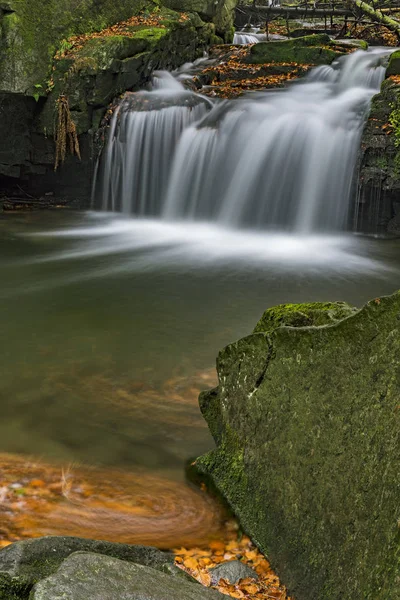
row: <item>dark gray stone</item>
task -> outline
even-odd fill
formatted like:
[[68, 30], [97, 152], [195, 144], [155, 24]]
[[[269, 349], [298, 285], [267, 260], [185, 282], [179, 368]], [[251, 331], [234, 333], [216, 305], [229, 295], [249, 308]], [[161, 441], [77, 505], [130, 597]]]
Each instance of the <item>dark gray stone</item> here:
[[96, 553], [162, 570], [168, 567], [173, 567], [174, 559], [172, 554], [164, 552], [152, 547], [128, 545], [73, 537], [55, 537], [49, 536], [36, 539], [17, 542], [0, 551], [0, 600], [8, 600], [14, 594], [18, 597], [25, 598], [33, 584], [55, 572], [64, 560], [70, 555], [78, 551], [85, 551]]
[[398, 235], [400, 234], [400, 214], [396, 214], [389, 222], [387, 228], [389, 233], [392, 233]]
[[38, 583], [31, 592], [30, 600], [164, 600], [224, 600], [224, 596], [218, 592], [157, 571], [149, 567], [130, 563], [113, 558], [96, 554], [79, 552], [72, 555], [62, 563], [57, 573]]
[[259, 575], [250, 567], [239, 560], [235, 560], [219, 564], [219, 565], [209, 570], [210, 573], [212, 585], [217, 585], [220, 579], [226, 579], [229, 583], [234, 584], [238, 583], [240, 579], [251, 578], [257, 580]]
[[400, 85], [390, 78], [383, 82], [380, 93], [372, 99], [370, 115], [363, 132], [359, 162], [359, 187], [358, 194], [353, 195], [357, 198], [356, 215], [357, 229], [364, 232], [381, 233], [393, 233], [393, 223], [389, 224], [395, 213], [394, 203], [398, 200], [400, 189], [400, 153], [396, 140], [398, 135], [393, 127], [388, 127], [388, 123], [393, 122], [393, 111], [398, 111], [400, 104]]
[[[33, 116], [36, 105], [34, 100], [21, 95], [15, 95], [4, 93], [0, 93], [0, 163], [4, 166], [8, 165], [10, 168], [17, 167], [25, 163], [29, 159], [31, 148], [31, 142], [29, 134], [29, 130], [33, 120]], [[6, 173], [7, 175], [19, 177], [19, 171], [14, 173]]]

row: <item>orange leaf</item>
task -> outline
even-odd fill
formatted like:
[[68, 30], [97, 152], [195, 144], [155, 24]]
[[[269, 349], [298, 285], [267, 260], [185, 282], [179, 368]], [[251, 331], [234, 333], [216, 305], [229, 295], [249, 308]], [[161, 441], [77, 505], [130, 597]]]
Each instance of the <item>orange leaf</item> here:
[[211, 584], [211, 575], [207, 572], [202, 572], [199, 574], [199, 578], [201, 582], [204, 586], [209, 587]]
[[241, 585], [241, 589], [247, 593], [251, 594], [255, 594], [258, 592], [259, 588], [256, 584], [252, 583], [254, 584]]
[[186, 558], [183, 563], [186, 568], [193, 570], [197, 570], [198, 566], [198, 564], [197, 560], [191, 557], [187, 558]]
[[214, 540], [209, 543], [209, 546], [212, 550], [217, 551], [224, 551], [225, 547], [225, 545], [223, 541], [219, 540]]

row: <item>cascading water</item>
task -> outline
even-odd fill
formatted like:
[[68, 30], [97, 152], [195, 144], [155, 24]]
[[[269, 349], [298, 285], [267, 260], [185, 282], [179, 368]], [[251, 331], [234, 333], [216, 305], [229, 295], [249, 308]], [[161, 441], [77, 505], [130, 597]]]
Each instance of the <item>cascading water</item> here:
[[139, 215], [158, 215], [162, 209], [162, 198], [168, 183], [174, 152], [182, 132], [192, 123], [199, 121], [205, 114], [210, 105], [209, 100], [185, 90], [179, 82], [166, 72], [160, 72], [154, 78], [153, 83], [154, 91], [134, 94], [127, 94], [114, 116], [111, 126], [108, 145], [105, 154], [102, 175], [102, 209], [132, 213]]
[[378, 91], [385, 69], [381, 62], [387, 51], [376, 49], [368, 52], [358, 51], [340, 59], [330, 67], [324, 66], [315, 69], [303, 80], [285, 89], [249, 95], [239, 100], [222, 102], [210, 106], [210, 100], [186, 90], [170, 76], [159, 77], [155, 91], [128, 95], [113, 120], [101, 171], [102, 208], [143, 216], [155, 216], [165, 221], [191, 220], [211, 222], [234, 228], [267, 228], [291, 230], [306, 233], [325, 229], [340, 230], [347, 225], [354, 173], [363, 124], [371, 97]]
[[244, 31], [237, 31], [234, 35], [233, 44], [238, 45], [242, 45], [253, 44], [257, 43], [266, 39], [266, 34], [259, 34], [257, 30], [246, 30]]

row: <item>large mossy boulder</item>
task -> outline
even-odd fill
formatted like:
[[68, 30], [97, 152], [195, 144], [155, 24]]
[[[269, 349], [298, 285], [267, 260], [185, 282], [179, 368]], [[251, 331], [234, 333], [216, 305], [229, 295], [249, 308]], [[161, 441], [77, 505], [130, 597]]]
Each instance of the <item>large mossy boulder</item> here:
[[217, 360], [219, 387], [200, 396], [200, 405], [217, 445], [216, 449], [196, 461], [199, 469], [210, 476], [237, 514], [244, 529], [270, 560], [296, 600], [399, 600], [400, 593], [400, 296], [400, 292], [388, 297], [377, 298], [358, 311], [344, 304], [289, 305], [267, 310], [254, 333], [223, 349]]
[[61, 42], [70, 36], [99, 31], [115, 23], [127, 19], [154, 4], [151, 0], [84, 0], [10, 0], [0, 5], [0, 90], [32, 95], [40, 84], [45, 90], [46, 80], [50, 78], [52, 59]]
[[108, 32], [93, 38], [88, 38], [80, 47], [54, 63], [54, 69], [52, 77], [53, 89], [35, 123], [35, 131], [40, 134], [49, 135], [54, 134], [55, 114], [55, 100], [61, 95], [67, 95], [71, 112], [79, 134], [98, 128], [99, 122], [109, 102], [127, 90], [136, 90], [145, 85], [154, 69], [173, 69], [188, 61], [192, 60], [206, 49], [213, 34], [213, 27], [204, 23], [195, 13], [187, 14], [185, 19], [181, 19], [180, 13], [164, 8], [153, 13], [156, 24], [152, 26], [146, 25], [127, 27], [124, 35], [112, 35]]
[[233, 39], [235, 10], [237, 5], [237, 0], [164, 0], [164, 4], [170, 8], [179, 11], [186, 11], [198, 13], [202, 19], [215, 25], [217, 35], [221, 37], [226, 43], [231, 43]]
[[332, 63], [342, 53], [335, 50], [332, 46], [329, 36], [325, 34], [315, 34], [311, 35], [283, 41], [260, 42], [252, 46], [250, 51], [249, 62], [254, 63], [265, 63], [276, 62], [308, 64], [316, 65]]

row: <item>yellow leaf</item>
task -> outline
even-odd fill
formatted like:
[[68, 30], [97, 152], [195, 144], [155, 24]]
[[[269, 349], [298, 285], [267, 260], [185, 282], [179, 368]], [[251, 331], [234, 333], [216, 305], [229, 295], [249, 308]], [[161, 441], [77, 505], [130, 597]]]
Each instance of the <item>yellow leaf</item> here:
[[196, 559], [191, 557], [187, 558], [186, 558], [183, 563], [186, 568], [193, 570], [197, 570], [198, 567], [198, 563]]

